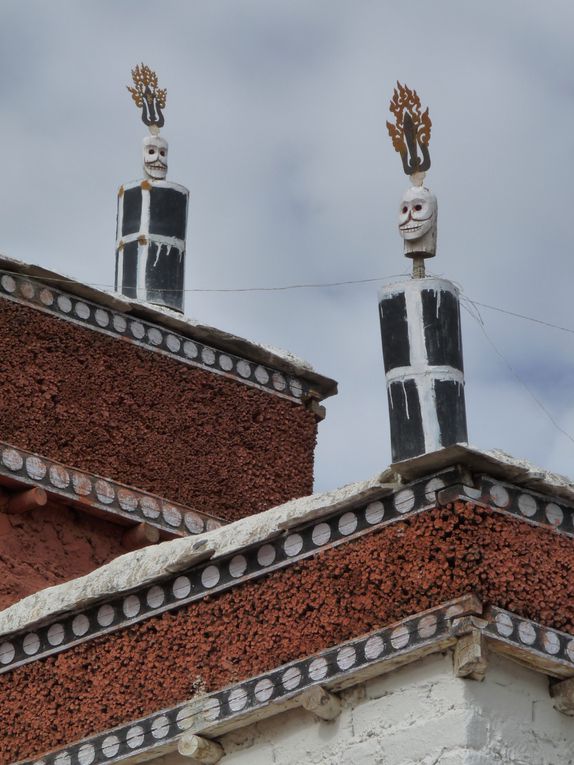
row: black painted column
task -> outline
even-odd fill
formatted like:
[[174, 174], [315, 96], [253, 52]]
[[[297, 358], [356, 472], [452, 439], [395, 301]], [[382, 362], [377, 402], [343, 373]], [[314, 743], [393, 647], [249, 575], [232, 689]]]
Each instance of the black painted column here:
[[432, 278], [420, 278], [384, 286], [379, 295], [379, 306], [390, 421], [392, 456], [394, 462], [437, 450], [455, 443], [467, 442], [467, 435], [459, 296], [457, 288], [447, 280]]
[[126, 296], [184, 312], [184, 291], [185, 242], [189, 191], [184, 187], [167, 181], [142, 180], [121, 186], [118, 196], [115, 289]]

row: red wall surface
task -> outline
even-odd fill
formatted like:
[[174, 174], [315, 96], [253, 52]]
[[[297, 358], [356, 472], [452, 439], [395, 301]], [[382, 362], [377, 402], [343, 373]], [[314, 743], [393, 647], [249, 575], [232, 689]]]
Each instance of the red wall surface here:
[[106, 335], [7, 300], [0, 300], [0, 439], [79, 468], [146, 490], [225, 520], [234, 520], [312, 492], [316, 418], [304, 406], [143, 348], [125, 340]]
[[7, 763], [30, 757], [191, 698], [199, 685], [209, 692], [358, 636], [472, 591], [486, 605], [493, 604], [554, 628], [574, 630], [574, 547], [572, 539], [461, 501], [413, 517], [315, 555], [269, 575], [73, 647], [61, 653], [22, 666], [0, 676], [0, 731], [0, 763]]

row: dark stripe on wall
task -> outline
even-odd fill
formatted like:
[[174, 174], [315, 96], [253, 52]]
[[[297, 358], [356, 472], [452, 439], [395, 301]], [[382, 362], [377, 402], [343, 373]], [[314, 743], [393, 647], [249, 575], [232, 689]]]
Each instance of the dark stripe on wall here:
[[187, 195], [176, 189], [159, 187], [152, 187], [150, 191], [150, 215], [149, 234], [173, 237], [183, 240], [186, 234], [187, 212]]
[[391, 436], [392, 458], [394, 462], [412, 457], [424, 453], [425, 449], [425, 443], [418, 389], [414, 380], [410, 379], [403, 382], [399, 381], [391, 382], [388, 386], [388, 398]]
[[385, 373], [397, 367], [410, 366], [410, 353], [405, 293], [399, 293], [383, 299], [379, 304], [383, 353], [385, 368]]
[[421, 293], [426, 348], [429, 365], [448, 366], [463, 371], [463, 358], [458, 297], [451, 292], [446, 290], [423, 289]]
[[141, 188], [137, 187], [125, 191], [123, 195], [123, 216], [119, 223], [118, 228], [121, 232], [121, 237], [140, 232], [140, 227], [142, 204]]
[[465, 403], [464, 388], [459, 382], [452, 380], [435, 380], [434, 385], [437, 415], [440, 429], [441, 441], [444, 445], [467, 442], [467, 429]]
[[184, 265], [185, 251], [181, 251], [177, 247], [158, 244], [150, 240], [148, 247], [145, 276], [146, 284], [146, 296], [148, 301], [167, 305], [179, 310], [182, 303], [181, 293], [173, 289], [174, 284], [184, 284]]

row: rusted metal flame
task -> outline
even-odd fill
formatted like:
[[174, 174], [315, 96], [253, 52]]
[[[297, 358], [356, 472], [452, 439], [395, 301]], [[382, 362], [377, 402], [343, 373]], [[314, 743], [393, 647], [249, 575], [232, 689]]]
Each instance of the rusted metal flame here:
[[[432, 125], [428, 108], [423, 112], [420, 99], [416, 91], [397, 81], [390, 104], [390, 110], [395, 118], [395, 124], [390, 122], [386, 123], [388, 131], [395, 149], [401, 156], [405, 173], [411, 175], [416, 172], [424, 172], [430, 168], [430, 156], [428, 146], [430, 139]], [[419, 157], [417, 148], [421, 151], [422, 157]]]

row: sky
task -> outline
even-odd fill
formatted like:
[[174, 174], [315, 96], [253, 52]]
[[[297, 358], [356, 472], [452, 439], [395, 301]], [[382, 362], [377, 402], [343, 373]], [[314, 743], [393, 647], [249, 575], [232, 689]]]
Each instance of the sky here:
[[[483, 449], [498, 448], [574, 478], [574, 270], [572, 177], [574, 169], [574, 7], [570, 0], [411, 1], [407, 6], [385, 0], [120, 0], [0, 0], [0, 135], [3, 181], [0, 185], [0, 253], [46, 267], [96, 286], [113, 287], [116, 190], [123, 183], [141, 177], [141, 141], [147, 132], [126, 89], [133, 66], [142, 61], [157, 71], [160, 85], [169, 91], [162, 134], [169, 142], [169, 179], [191, 189], [187, 242], [186, 315], [255, 341], [288, 349], [339, 382], [339, 395], [327, 401], [327, 419], [319, 426], [315, 488], [322, 491], [371, 476], [390, 464], [388, 418], [376, 293], [385, 280], [410, 270], [397, 229], [398, 202], [409, 184], [387, 134], [388, 104], [397, 79], [416, 89], [432, 117], [431, 168], [425, 183], [437, 195], [439, 208], [438, 251], [427, 271], [450, 279], [462, 288], [468, 441]], [[317, 284], [380, 278], [364, 284], [261, 292], [203, 292], [194, 290]], [[571, 329], [567, 332], [470, 304], [468, 299]]]

